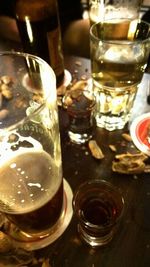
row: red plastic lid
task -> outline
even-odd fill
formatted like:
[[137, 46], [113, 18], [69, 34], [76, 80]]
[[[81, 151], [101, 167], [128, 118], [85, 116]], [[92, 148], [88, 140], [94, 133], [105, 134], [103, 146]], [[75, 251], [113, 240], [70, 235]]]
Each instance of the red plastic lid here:
[[141, 151], [146, 154], [150, 156], [150, 113], [146, 113], [136, 118], [132, 123], [130, 129], [130, 134], [133, 141], [136, 147]]

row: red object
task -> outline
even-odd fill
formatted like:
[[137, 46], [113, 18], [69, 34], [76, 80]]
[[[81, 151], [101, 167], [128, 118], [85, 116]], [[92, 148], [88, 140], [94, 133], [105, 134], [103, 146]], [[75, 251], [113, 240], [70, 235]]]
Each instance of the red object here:
[[150, 113], [145, 113], [147, 114], [144, 114], [135, 119], [131, 125], [130, 131], [132, 139], [137, 148], [148, 155], [150, 155]]

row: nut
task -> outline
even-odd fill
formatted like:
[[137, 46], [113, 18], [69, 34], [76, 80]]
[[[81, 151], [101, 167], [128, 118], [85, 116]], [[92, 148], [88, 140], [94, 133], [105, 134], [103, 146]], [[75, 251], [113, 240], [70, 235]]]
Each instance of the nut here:
[[66, 86], [63, 85], [61, 86], [57, 89], [57, 96], [63, 96], [65, 94], [66, 90]]
[[0, 253], [5, 253], [9, 251], [12, 247], [10, 238], [4, 233], [1, 231], [0, 232]]
[[7, 85], [11, 83], [12, 82], [12, 78], [10, 76], [6, 75], [5, 75], [1, 77], [1, 81], [5, 84]]
[[122, 136], [125, 140], [130, 142], [131, 140], [132, 142], [132, 139], [130, 135], [126, 133], [123, 133]]
[[95, 140], [90, 140], [88, 144], [90, 150], [93, 157], [97, 159], [103, 159], [104, 157], [104, 155], [102, 151], [98, 145]]
[[112, 170], [115, 172], [127, 174], [136, 174], [144, 172], [146, 165], [144, 161], [148, 158], [144, 153], [139, 153], [135, 154], [125, 153], [127, 154], [123, 154], [117, 155], [116, 154], [115, 159], [112, 163]]
[[85, 88], [87, 85], [87, 81], [80, 81], [82, 80], [78, 81], [72, 85], [74, 86], [71, 87], [71, 90], [81, 89], [81, 90], [85, 89]]
[[16, 134], [13, 133], [9, 135], [8, 139], [8, 143], [10, 143], [17, 142], [19, 138], [20, 137]]
[[42, 103], [43, 99], [41, 94], [34, 94], [33, 97], [33, 101], [34, 101], [40, 104]]
[[4, 119], [9, 115], [9, 111], [7, 109], [3, 109], [1, 110], [0, 111], [0, 121]]
[[118, 151], [117, 150], [115, 146], [113, 145], [109, 145], [109, 148], [114, 152]]
[[5, 84], [1, 84], [0, 88], [2, 92], [5, 90], [9, 90], [9, 86]]
[[27, 106], [27, 100], [24, 98], [26, 97], [20, 96], [19, 95], [15, 102], [15, 107], [18, 108], [26, 108]]
[[8, 89], [2, 90], [2, 94], [5, 98], [9, 100], [12, 99], [13, 95], [12, 91], [10, 91], [9, 87]]
[[73, 101], [71, 97], [69, 96], [67, 96], [64, 100], [64, 106], [66, 107], [72, 105]]

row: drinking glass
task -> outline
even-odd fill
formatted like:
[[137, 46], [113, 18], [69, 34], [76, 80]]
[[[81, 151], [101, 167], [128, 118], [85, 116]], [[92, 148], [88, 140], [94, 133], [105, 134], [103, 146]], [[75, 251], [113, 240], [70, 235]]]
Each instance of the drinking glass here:
[[68, 115], [69, 119], [69, 126], [68, 133], [70, 140], [74, 143], [78, 144], [82, 144], [86, 142], [92, 138], [94, 130], [94, 122], [95, 122], [94, 118], [95, 98], [94, 92], [86, 87], [84, 88], [86, 89], [80, 89], [68, 90], [63, 98], [63, 105], [67, 110]]
[[[32, 55], [16, 52], [0, 52], [0, 86], [1, 90], [0, 97], [0, 161], [0, 211], [5, 214], [8, 226], [7, 233], [17, 245], [29, 249], [37, 249], [47, 245], [58, 237], [54, 235], [59, 227], [59, 236], [61, 233], [60, 229], [65, 217], [66, 207], [66, 199], [64, 192], [65, 188], [63, 179], [60, 141], [56, 95], [56, 79], [53, 71], [47, 63], [38, 57]], [[69, 221], [65, 222], [66, 227]]]
[[134, 19], [139, 18], [140, 7], [142, 3], [142, 1], [140, 0], [119, 0], [121, 1], [115, 0], [110, 1], [106, 0], [90, 0], [89, 3], [90, 9], [89, 7], [89, 12], [90, 24], [93, 25], [94, 23], [108, 19], [116, 18], [120, 18], [125, 17], [130, 19]]
[[109, 182], [105, 180], [88, 180], [79, 186], [74, 193], [73, 200], [73, 209], [75, 214], [78, 221], [78, 231], [82, 239], [89, 245], [93, 247], [103, 246], [109, 243], [112, 239], [119, 225], [121, 219], [123, 215], [124, 205], [124, 200], [120, 192], [114, 185]]
[[92, 26], [90, 30], [91, 63], [93, 89], [96, 95], [96, 114], [95, 112], [96, 123], [98, 127], [102, 127], [110, 131], [117, 129], [122, 129], [129, 120], [137, 90], [142, 79], [147, 63], [150, 50], [150, 25], [142, 20], [115, 19], [97, 23]]

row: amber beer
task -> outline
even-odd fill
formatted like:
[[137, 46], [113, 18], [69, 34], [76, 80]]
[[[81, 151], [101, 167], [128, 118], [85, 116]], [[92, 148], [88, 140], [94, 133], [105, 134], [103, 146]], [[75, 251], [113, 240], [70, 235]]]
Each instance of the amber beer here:
[[103, 86], [112, 87], [112, 89], [116, 87], [127, 87], [129, 86], [138, 84], [141, 80], [143, 75], [143, 72], [145, 61], [137, 62], [131, 62], [127, 63], [123, 62], [118, 63], [116, 62], [112, 62], [108, 60], [102, 61], [95, 59], [92, 64], [93, 67], [92, 76], [96, 85], [100, 87]]
[[[6, 162], [1, 168], [0, 175], [0, 182], [3, 186], [2, 185], [3, 190], [1, 190], [1, 204], [3, 208], [3, 212], [7, 215], [8, 219], [21, 229], [24, 232], [31, 235], [34, 234], [45, 233], [56, 224], [59, 219], [61, 215], [63, 203], [63, 187], [62, 178], [57, 167], [49, 154], [42, 150], [40, 151], [36, 151], [28, 152], [20, 154]], [[10, 178], [12, 182], [10, 186]]]
[[111, 131], [117, 129], [122, 129], [129, 120], [134, 101], [138, 87], [142, 79], [147, 63], [149, 52], [149, 25], [139, 20], [119, 19], [113, 19], [111, 20], [107, 20], [102, 23], [100, 22], [92, 26], [90, 31], [91, 59], [91, 64], [93, 85], [97, 98], [96, 122], [97, 126], [105, 128]]
[[[147, 60], [147, 52], [144, 57], [144, 50], [143, 52], [144, 47], [136, 44], [136, 40], [133, 39], [133, 35], [131, 31], [132, 29], [130, 21], [126, 20], [122, 23], [119, 22], [114, 24], [112, 19], [112, 23], [108, 23], [100, 24], [97, 29], [98, 35], [97, 33], [99, 39], [103, 40], [103, 44], [97, 48], [97, 52], [91, 49], [92, 65], [92, 75], [94, 80], [96, 84], [100, 83], [100, 86], [105, 86], [114, 88], [119, 87], [126, 87], [137, 84], [141, 81], [145, 68]], [[137, 47], [135, 50], [135, 45]]]

